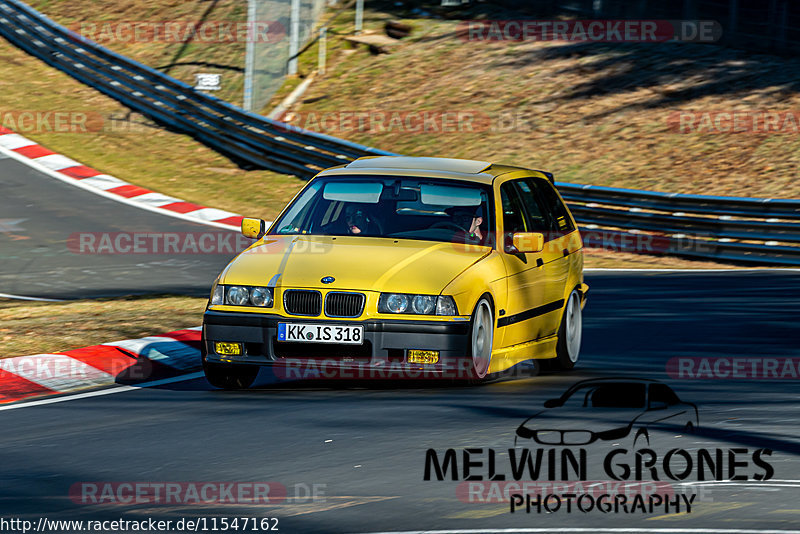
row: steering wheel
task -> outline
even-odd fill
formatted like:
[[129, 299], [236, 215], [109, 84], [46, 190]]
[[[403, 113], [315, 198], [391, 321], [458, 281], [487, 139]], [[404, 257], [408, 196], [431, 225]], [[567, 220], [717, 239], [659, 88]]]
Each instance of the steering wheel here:
[[378, 219], [374, 217], [370, 218], [368, 224], [373, 225], [374, 225], [377, 230], [377, 235], [383, 236], [384, 234], [384, 230], [382, 225]]
[[447, 228], [449, 227], [458, 231], [462, 231], [469, 234], [468, 229], [467, 229], [451, 221], [440, 221], [435, 223], [429, 227], [430, 229], [437, 228]]

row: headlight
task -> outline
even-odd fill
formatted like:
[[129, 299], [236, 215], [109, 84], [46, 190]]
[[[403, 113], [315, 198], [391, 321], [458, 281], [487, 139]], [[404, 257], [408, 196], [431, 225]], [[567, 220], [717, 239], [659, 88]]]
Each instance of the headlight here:
[[426, 315], [446, 315], [450, 316], [457, 315], [457, 311], [455, 303], [451, 296], [422, 295], [406, 294], [382, 293], [379, 298], [378, 309], [378, 313]]
[[388, 312], [393, 313], [404, 313], [408, 308], [409, 299], [406, 295], [398, 294], [390, 294], [386, 299], [386, 307]]
[[224, 302], [224, 286], [218, 284], [214, 286], [210, 300], [210, 304], [214, 305], [223, 304]]
[[433, 313], [436, 305], [436, 297], [432, 296], [422, 295], [418, 295], [413, 298], [412, 304], [412, 308], [415, 313], [428, 315]]
[[454, 299], [450, 296], [439, 296], [436, 303], [436, 315], [450, 316], [454, 316], [458, 314], [456, 305]]
[[215, 286], [212, 292], [210, 303], [212, 305], [220, 305], [222, 304], [240, 306], [273, 307], [273, 289], [264, 287], [238, 286], [228, 286], [219, 284]]
[[249, 292], [246, 287], [238, 286], [232, 286], [227, 289], [226, 304], [233, 305], [246, 305], [249, 300]]
[[272, 296], [269, 289], [261, 287], [253, 287], [250, 292], [250, 301], [254, 306], [267, 307], [272, 307]]

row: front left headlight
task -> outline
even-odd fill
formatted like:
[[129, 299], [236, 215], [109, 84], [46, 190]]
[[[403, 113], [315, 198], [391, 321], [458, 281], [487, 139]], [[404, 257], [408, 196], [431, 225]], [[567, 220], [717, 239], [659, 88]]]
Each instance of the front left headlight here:
[[246, 286], [226, 285], [218, 284], [213, 289], [211, 297], [210, 304], [215, 305], [221, 305], [248, 306], [272, 308], [274, 300], [272, 288], [253, 286]]
[[438, 315], [453, 316], [458, 314], [455, 302], [451, 296], [439, 295], [424, 295], [389, 293], [382, 293], [379, 298], [378, 307], [378, 313], [397, 314], [428, 315]]

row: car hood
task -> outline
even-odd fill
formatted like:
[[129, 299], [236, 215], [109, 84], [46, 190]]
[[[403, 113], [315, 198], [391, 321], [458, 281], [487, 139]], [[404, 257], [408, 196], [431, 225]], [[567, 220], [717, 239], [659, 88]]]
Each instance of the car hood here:
[[[339, 236], [267, 236], [234, 259], [220, 276], [220, 283], [248, 285], [273, 285], [277, 287], [290, 287], [385, 291], [430, 294], [437, 294], [460, 273], [490, 253], [491, 248], [456, 244], [382, 238]], [[321, 284], [322, 277], [334, 277], [333, 283]]]
[[580, 430], [596, 432], [601, 432], [629, 426], [633, 422], [644, 412], [644, 408], [586, 408], [582, 409], [564, 408], [552, 408], [532, 416], [521, 425], [530, 430]]

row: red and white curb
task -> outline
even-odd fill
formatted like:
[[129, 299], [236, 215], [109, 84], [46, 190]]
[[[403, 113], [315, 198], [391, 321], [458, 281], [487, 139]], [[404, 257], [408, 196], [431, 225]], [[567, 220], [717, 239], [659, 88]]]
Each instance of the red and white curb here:
[[229, 229], [240, 227], [242, 216], [223, 210], [201, 206], [139, 187], [84, 165], [63, 155], [55, 153], [31, 140], [0, 126], [0, 153], [24, 163], [52, 177], [109, 198], [147, 210], [203, 224]]
[[162, 335], [107, 343], [54, 354], [44, 354], [0, 359], [0, 405], [25, 399], [73, 392], [86, 389], [110, 386], [121, 383], [130, 384], [179, 375], [198, 370], [201, 366], [199, 345], [201, 336], [201, 326], [172, 332]]

